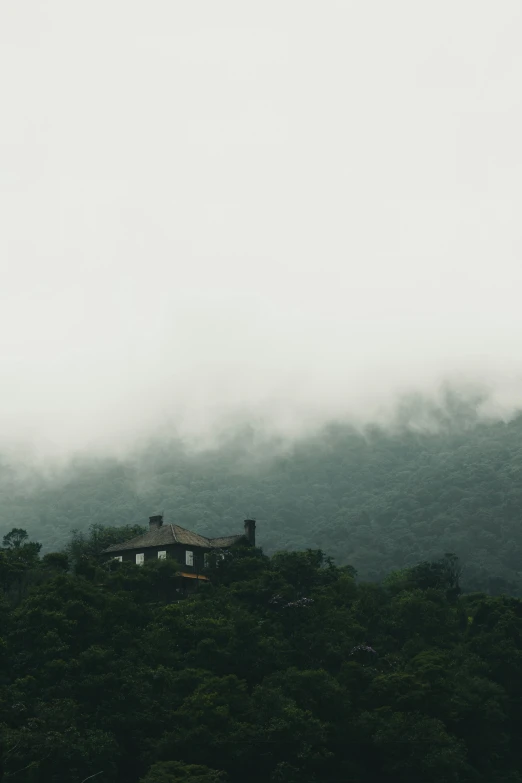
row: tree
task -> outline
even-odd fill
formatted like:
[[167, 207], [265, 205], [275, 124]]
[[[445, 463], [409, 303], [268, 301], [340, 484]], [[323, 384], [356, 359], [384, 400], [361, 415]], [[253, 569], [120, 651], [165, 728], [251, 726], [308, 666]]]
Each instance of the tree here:
[[[28, 535], [25, 530], [15, 528], [3, 538], [4, 548], [0, 550], [0, 583], [5, 595], [14, 593], [13, 599], [21, 600], [23, 590], [28, 584], [29, 573], [38, 565], [41, 543], [27, 541]], [[11, 589], [17, 587], [16, 592]]]
[[166, 762], [158, 762], [153, 765], [143, 779], [141, 779], [141, 783], [226, 783], [226, 776], [224, 772], [211, 769], [205, 766], [188, 764], [175, 761], [168, 761]]
[[67, 556], [52, 552], [40, 559], [37, 545], [27, 541], [0, 550], [0, 570], [24, 566], [32, 589], [15, 601], [12, 588], [0, 605], [0, 728], [2, 732], [4, 779], [36, 783], [212, 783], [337, 783], [350, 780], [370, 783], [521, 783], [522, 753], [518, 739], [522, 726], [522, 600], [480, 594], [458, 595], [460, 567], [453, 555], [412, 565], [383, 584], [355, 581], [352, 569], [338, 568], [318, 551], [288, 552], [269, 557], [256, 550], [239, 550], [209, 567], [212, 582], [185, 600], [173, 588], [177, 564], [174, 560], [154, 561], [139, 568], [123, 563], [114, 570], [98, 566], [95, 558], [105, 532], [98, 530], [91, 552], [97, 579], [90, 581], [67, 569]]
[[88, 534], [77, 530], [73, 531], [72, 538], [65, 550], [68, 557], [75, 570], [91, 570], [104, 561], [103, 551], [108, 547], [126, 540], [145, 532], [145, 528], [139, 525], [125, 525], [117, 527], [109, 527], [98, 524], [92, 524], [89, 529]]
[[52, 552], [44, 555], [42, 559], [42, 567], [52, 571], [65, 572], [69, 571], [69, 558], [66, 552]]
[[28, 533], [24, 529], [18, 528], [14, 528], [3, 537], [3, 547], [10, 549], [18, 549], [28, 538]]

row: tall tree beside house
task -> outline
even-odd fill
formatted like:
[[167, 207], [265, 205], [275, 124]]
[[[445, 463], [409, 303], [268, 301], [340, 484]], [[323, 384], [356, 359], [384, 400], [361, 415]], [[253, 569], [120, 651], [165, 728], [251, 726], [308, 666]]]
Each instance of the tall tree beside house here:
[[30, 541], [27, 531], [19, 528], [14, 528], [3, 537], [3, 546], [0, 550], [0, 587], [4, 595], [11, 600], [21, 600], [23, 594], [30, 581], [31, 572], [37, 567], [39, 554], [42, 547], [40, 543]]
[[140, 524], [108, 527], [98, 524], [92, 524], [87, 533], [77, 530], [73, 531], [71, 539], [65, 549], [72, 564], [77, 567], [86, 562], [101, 564], [104, 559], [104, 550], [113, 544], [121, 542], [145, 532], [146, 528]]

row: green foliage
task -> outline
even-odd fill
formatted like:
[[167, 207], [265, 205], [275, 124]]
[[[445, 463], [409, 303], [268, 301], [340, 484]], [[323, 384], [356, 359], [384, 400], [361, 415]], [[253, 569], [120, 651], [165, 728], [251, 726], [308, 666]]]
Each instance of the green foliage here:
[[226, 777], [224, 773], [198, 765], [189, 765], [174, 761], [168, 762], [158, 762], [152, 766], [146, 776], [142, 779], [141, 783], [226, 783]]
[[90, 525], [87, 533], [74, 530], [71, 541], [67, 544], [66, 553], [70, 561], [76, 569], [85, 572], [84, 570], [104, 562], [103, 550], [112, 545], [129, 539], [147, 531], [142, 525], [124, 525], [117, 527], [105, 527], [98, 523]]
[[66, 552], [52, 552], [44, 555], [42, 559], [42, 567], [54, 571], [68, 572], [69, 568], [69, 558]]
[[[460, 562], [451, 554], [393, 573], [380, 584], [356, 581], [353, 568], [336, 566], [322, 551], [282, 552], [268, 558], [260, 549], [237, 548], [209, 565], [210, 583], [183, 601], [173, 589], [176, 564], [168, 560], [103, 568], [96, 547], [118, 534], [99, 527], [84, 541], [95, 577], [67, 569], [68, 559], [56, 552], [30, 562], [31, 583], [20, 599], [0, 601], [0, 713], [1, 751], [4, 779], [32, 783], [75, 783], [92, 779], [106, 783], [337, 783], [344, 780], [360, 783], [521, 783], [522, 751], [518, 741], [522, 720], [522, 602], [515, 598], [459, 593]], [[19, 546], [2, 549], [3, 558], [39, 550], [23, 537]]]
[[393, 593], [415, 589], [428, 590], [426, 589], [444, 590], [448, 597], [456, 597], [461, 593], [460, 583], [462, 568], [459, 559], [456, 555], [449, 553], [435, 562], [423, 562], [413, 567], [392, 572], [383, 580], [383, 584]]
[[30, 585], [34, 570], [39, 563], [39, 555], [42, 545], [38, 543], [28, 541], [28, 533], [22, 529], [14, 529], [3, 538], [4, 548], [0, 549], [0, 588], [3, 592], [3, 596], [13, 601], [19, 600]]
[[7, 549], [17, 549], [27, 540], [28, 536], [27, 532], [24, 529], [14, 528], [3, 537], [3, 547]]
[[[419, 403], [401, 411], [393, 432], [369, 427], [364, 433], [339, 424], [274, 455], [272, 446], [257, 454], [247, 434], [206, 453], [192, 454], [178, 443], [159, 443], [126, 461], [78, 462], [51, 481], [35, 475], [31, 492], [2, 476], [4, 535], [0, 555], [0, 778], [27, 783], [254, 783], [522, 783], [522, 601], [509, 595], [521, 592], [519, 509], [522, 496], [522, 417], [507, 424], [483, 423], [455, 397], [441, 411]], [[160, 507], [186, 527], [210, 534], [234, 533], [246, 510], [256, 510], [260, 548], [238, 547], [208, 560], [208, 583], [184, 601], [176, 591], [177, 564], [169, 559], [137, 565], [106, 561], [104, 548], [144, 531], [133, 521]], [[41, 530], [46, 553], [31, 539]]]

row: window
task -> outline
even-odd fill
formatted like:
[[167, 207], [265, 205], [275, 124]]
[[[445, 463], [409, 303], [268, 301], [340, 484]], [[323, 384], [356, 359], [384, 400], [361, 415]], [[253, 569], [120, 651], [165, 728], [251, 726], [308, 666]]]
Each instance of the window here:
[[144, 553], [139, 553], [141, 554], [136, 554], [136, 564], [141, 565], [144, 563]]
[[187, 566], [193, 566], [194, 564], [194, 555], [193, 551], [187, 550], [186, 553], [186, 561], [185, 561]]
[[113, 559], [117, 561], [122, 562], [122, 556], [115, 556]]
[[209, 559], [209, 553], [204, 553], [204, 568], [206, 568], [208, 567]]
[[166, 559], [166, 555], [167, 555], [166, 551], [158, 551], [158, 559]]

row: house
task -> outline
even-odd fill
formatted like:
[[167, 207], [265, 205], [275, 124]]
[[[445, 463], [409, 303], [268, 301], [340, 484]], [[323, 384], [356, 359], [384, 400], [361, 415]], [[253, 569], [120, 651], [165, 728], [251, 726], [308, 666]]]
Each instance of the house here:
[[202, 575], [206, 562], [206, 556], [211, 552], [218, 552], [239, 545], [255, 546], [255, 532], [256, 524], [254, 520], [244, 520], [244, 533], [214, 538], [209, 538], [188, 530], [176, 524], [164, 524], [162, 514], [149, 517], [149, 531], [124, 542], [110, 546], [102, 553], [121, 562], [132, 562], [140, 565], [151, 560], [172, 558], [178, 561], [180, 567], [179, 576], [183, 578], [184, 588], [188, 584], [186, 580], [207, 580], [206, 576]]

